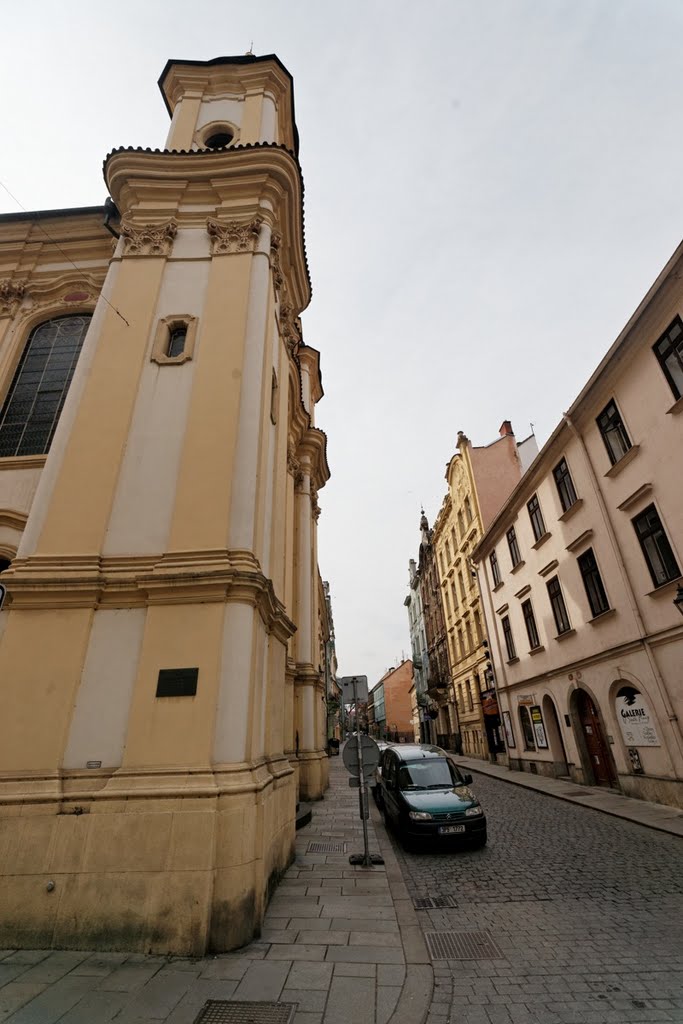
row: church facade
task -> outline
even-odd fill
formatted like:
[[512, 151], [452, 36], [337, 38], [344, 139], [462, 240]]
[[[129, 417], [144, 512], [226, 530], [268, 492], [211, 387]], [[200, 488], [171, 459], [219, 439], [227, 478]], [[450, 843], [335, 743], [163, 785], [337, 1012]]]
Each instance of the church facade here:
[[0, 579], [8, 591], [0, 619], [0, 945], [133, 950], [193, 954], [236, 948], [257, 934], [269, 894], [293, 857], [296, 799], [319, 799], [327, 784], [325, 701], [316, 537], [319, 491], [329, 477], [325, 434], [315, 425], [315, 406], [323, 395], [318, 352], [303, 342], [299, 317], [311, 298], [303, 229], [303, 192], [291, 76], [276, 57], [245, 57], [168, 63], [158, 83], [172, 121], [164, 150], [116, 149], [104, 161], [107, 207], [0, 216]]

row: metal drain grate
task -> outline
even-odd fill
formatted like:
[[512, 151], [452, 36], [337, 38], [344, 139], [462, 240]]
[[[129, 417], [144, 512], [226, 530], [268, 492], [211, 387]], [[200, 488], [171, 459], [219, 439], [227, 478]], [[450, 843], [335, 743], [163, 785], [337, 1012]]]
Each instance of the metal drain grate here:
[[196, 1018], [194, 1024], [291, 1024], [293, 1017], [298, 1005], [289, 1003], [231, 1001], [221, 1000], [208, 1000]]
[[425, 938], [432, 960], [444, 960], [457, 959], [466, 960], [503, 958], [503, 954], [497, 946], [489, 932], [437, 932], [425, 932]]
[[413, 900], [415, 908], [419, 910], [456, 908], [457, 904], [453, 897], [448, 895], [440, 896], [417, 898]]
[[307, 851], [308, 853], [327, 854], [342, 854], [346, 853], [346, 842], [337, 842], [329, 841], [327, 842], [310, 842]]

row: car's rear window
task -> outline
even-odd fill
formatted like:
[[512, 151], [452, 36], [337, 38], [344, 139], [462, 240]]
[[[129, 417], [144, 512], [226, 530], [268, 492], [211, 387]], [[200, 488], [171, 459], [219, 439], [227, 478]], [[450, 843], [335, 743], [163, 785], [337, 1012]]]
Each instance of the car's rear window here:
[[459, 781], [447, 758], [440, 757], [405, 763], [399, 769], [398, 782], [400, 790], [439, 788], [457, 785]]

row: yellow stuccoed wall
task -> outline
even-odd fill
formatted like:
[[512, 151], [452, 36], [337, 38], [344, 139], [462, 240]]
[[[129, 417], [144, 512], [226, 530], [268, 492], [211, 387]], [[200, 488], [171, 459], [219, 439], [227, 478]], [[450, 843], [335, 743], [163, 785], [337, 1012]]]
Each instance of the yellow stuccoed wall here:
[[[104, 231], [97, 244], [108, 305], [99, 300], [88, 337], [88, 372], [69, 399], [32, 506], [20, 509], [14, 462], [5, 489], [0, 459], [0, 508], [26, 516], [29, 541], [4, 576], [11, 597], [0, 617], [0, 685], [7, 692], [0, 724], [0, 946], [115, 949], [196, 955], [235, 948], [258, 934], [266, 902], [293, 855], [298, 777], [303, 777], [308, 798], [321, 798], [327, 781], [318, 676], [317, 572], [313, 499], [296, 489], [297, 467], [304, 459], [314, 488], [322, 488], [328, 476], [323, 437], [302, 405], [298, 337], [284, 330], [283, 307], [296, 317], [310, 298], [302, 235], [301, 184], [296, 160], [281, 149], [262, 147], [216, 154], [117, 151], [106, 161], [107, 180], [126, 229], [111, 258], [111, 239]], [[258, 141], [266, 103], [277, 109], [276, 137], [292, 139], [290, 79], [277, 62], [256, 59], [243, 65], [170, 66], [162, 77], [171, 108], [178, 104], [168, 141], [176, 150], [193, 148], [204, 95], [214, 102], [240, 93], [240, 76], [245, 74], [239, 140]], [[198, 322], [194, 354], [181, 366], [149, 364], [160, 318], [191, 312]], [[34, 319], [32, 291], [54, 287], [50, 316], [61, 313], [55, 253], [48, 252], [27, 283], [27, 305], [12, 318], [0, 316], [0, 333]], [[156, 698], [158, 672], [165, 668], [198, 668], [196, 696]], [[168, 420], [159, 402], [183, 401], [173, 458], [155, 458]], [[298, 578], [301, 539], [310, 533], [310, 582]], [[310, 650], [298, 661], [294, 637], [304, 609]], [[283, 261], [276, 276], [269, 240], [277, 230]], [[78, 235], [79, 213], [51, 229]], [[271, 416], [272, 369], [279, 379], [275, 423]], [[302, 689], [313, 693], [312, 715], [298, 705]], [[136, 511], [146, 500], [145, 530], [135, 531]], [[216, 243], [207, 226], [212, 218], [226, 234]], [[193, 299], [190, 311], [173, 304], [183, 291]], [[0, 221], [0, 245], [16, 242]], [[300, 729], [301, 758], [294, 753], [294, 728]], [[165, 512], [157, 530], [150, 508]], [[145, 237], [160, 232], [156, 249]]]

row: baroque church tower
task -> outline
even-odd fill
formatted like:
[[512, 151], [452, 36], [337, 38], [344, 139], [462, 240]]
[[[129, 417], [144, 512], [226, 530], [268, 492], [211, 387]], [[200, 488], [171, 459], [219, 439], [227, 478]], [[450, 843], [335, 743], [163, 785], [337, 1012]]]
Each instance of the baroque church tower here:
[[291, 76], [275, 56], [168, 62], [158, 83], [172, 119], [165, 150], [116, 148], [105, 160], [106, 216], [93, 207], [0, 217], [0, 557], [8, 597], [0, 617], [0, 821], [5, 844], [0, 862], [0, 945], [114, 949], [200, 954], [243, 945], [258, 931], [268, 896], [293, 855], [296, 800], [320, 798], [327, 784], [316, 535], [318, 491], [328, 479], [325, 436], [315, 425], [315, 407], [322, 395], [318, 352], [303, 343], [299, 315], [311, 299], [303, 230], [303, 191]]

